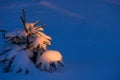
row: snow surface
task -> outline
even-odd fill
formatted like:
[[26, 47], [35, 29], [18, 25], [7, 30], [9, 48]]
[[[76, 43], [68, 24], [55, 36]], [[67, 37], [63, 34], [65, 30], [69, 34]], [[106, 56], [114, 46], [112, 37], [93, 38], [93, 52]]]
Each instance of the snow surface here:
[[67, 62], [65, 66], [65, 67], [60, 69], [55, 72], [51, 73], [38, 70], [34, 69], [36, 68], [31, 68], [32, 70], [32, 72], [28, 74], [24, 74], [20, 73], [17, 74], [12, 72], [13, 73], [9, 72], [11, 73], [4, 73], [0, 72], [0, 80], [42, 80], [40, 79], [45, 80], [75, 80], [73, 79], [78, 80], [119, 80], [119, 75], [116, 75], [116, 71], [113, 70], [113, 68], [115, 68], [114, 64], [112, 65], [96, 65], [82, 64]]

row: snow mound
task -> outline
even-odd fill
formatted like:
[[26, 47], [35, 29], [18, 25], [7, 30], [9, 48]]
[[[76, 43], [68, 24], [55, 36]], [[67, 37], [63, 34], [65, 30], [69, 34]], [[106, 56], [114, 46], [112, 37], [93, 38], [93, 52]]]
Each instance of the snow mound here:
[[37, 64], [36, 62], [37, 65], [41, 64], [41, 69], [47, 68], [45, 69], [49, 70], [50, 66], [50, 64], [54, 63], [54, 64], [57, 69], [57, 62], [60, 62], [63, 66], [62, 56], [60, 52], [52, 50], [46, 50], [37, 60]]

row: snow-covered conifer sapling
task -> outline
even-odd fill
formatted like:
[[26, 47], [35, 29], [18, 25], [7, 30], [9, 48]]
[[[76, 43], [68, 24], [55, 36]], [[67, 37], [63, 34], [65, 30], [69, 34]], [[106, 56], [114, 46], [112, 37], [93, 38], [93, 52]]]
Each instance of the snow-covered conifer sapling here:
[[24, 15], [20, 16], [20, 17], [23, 24], [24, 28], [23, 30], [17, 30], [13, 32], [3, 31], [5, 30], [0, 30], [1, 32], [5, 32], [4, 36], [4, 40], [6, 41], [4, 45], [2, 45], [6, 47], [4, 49], [3, 46], [0, 52], [0, 62], [4, 63], [4, 68], [2, 69], [6, 72], [11, 72], [9, 71], [18, 72], [26, 73], [30, 72], [31, 66], [33, 67], [40, 68], [42, 70], [44, 70], [49, 71], [51, 67], [55, 68], [56, 70], [58, 67], [58, 63], [63, 66], [64, 66], [62, 59], [62, 56], [60, 52], [58, 51], [52, 50], [48, 50], [47, 47], [51, 45], [51, 37], [43, 33], [43, 29], [46, 25], [37, 26], [37, 23], [38, 25], [39, 21], [37, 21], [33, 23], [27, 23], [26, 21], [25, 12], [23, 8], [22, 13]]

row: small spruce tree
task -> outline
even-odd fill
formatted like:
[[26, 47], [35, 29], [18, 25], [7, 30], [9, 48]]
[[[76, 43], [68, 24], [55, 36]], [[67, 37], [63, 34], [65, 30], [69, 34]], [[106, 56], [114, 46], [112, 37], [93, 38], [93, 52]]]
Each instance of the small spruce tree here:
[[[4, 38], [7, 43], [4, 44], [7, 44], [6, 48], [1, 51], [0, 54], [0, 61], [4, 62], [5, 64], [4, 71], [7, 72], [11, 71], [18, 72], [28, 73], [30, 70], [30, 66], [35, 66], [37, 62], [37, 68], [41, 67], [41, 63], [42, 65], [42, 69], [43, 69], [48, 71], [51, 65], [52, 66], [56, 69], [57, 69], [57, 62], [58, 62], [63, 66], [64, 66], [62, 60], [62, 56], [58, 51], [48, 50], [47, 51], [47, 46], [50, 46], [51, 44], [51, 37], [43, 33], [43, 28], [47, 25], [45, 24], [41, 26], [35, 26], [40, 22], [38, 21], [37, 21], [33, 23], [26, 23], [25, 12], [23, 8], [22, 13], [24, 15], [20, 16], [22, 22], [24, 26], [24, 30], [17, 30], [13, 32], [6, 32], [3, 30], [0, 31], [5, 32]], [[46, 64], [44, 63], [47, 61], [49, 61]], [[52, 57], [52, 62], [51, 59], [51, 55]], [[47, 60], [46, 59], [47, 56]], [[53, 57], [54, 56], [56, 57]], [[43, 61], [40, 61], [41, 60]], [[48, 65], [50, 66], [47, 66]]]

